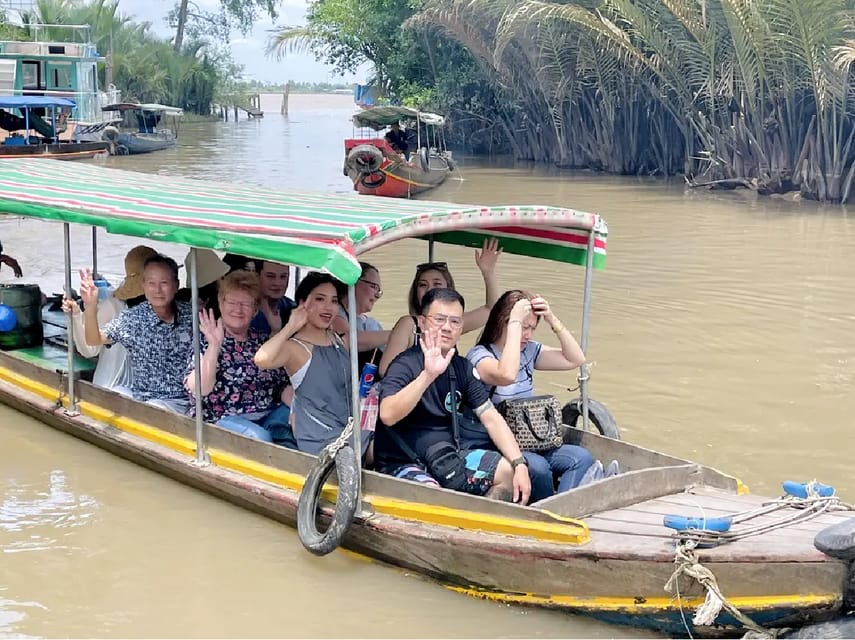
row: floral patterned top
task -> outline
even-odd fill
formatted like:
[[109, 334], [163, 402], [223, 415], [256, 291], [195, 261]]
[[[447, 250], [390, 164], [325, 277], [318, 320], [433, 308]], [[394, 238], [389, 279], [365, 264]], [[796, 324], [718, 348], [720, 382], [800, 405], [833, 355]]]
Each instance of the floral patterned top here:
[[[284, 368], [272, 369], [259, 369], [253, 359], [257, 351], [268, 338], [268, 334], [249, 328], [246, 341], [238, 341], [227, 335], [224, 340], [220, 351], [215, 383], [211, 392], [202, 399], [203, 419], [208, 422], [215, 422], [225, 416], [268, 411], [279, 400], [273, 396], [288, 379]], [[204, 354], [207, 347], [207, 341], [201, 336], [200, 354]], [[194, 369], [192, 354], [185, 374], [189, 375]], [[195, 402], [191, 397], [191, 416], [195, 416]]]

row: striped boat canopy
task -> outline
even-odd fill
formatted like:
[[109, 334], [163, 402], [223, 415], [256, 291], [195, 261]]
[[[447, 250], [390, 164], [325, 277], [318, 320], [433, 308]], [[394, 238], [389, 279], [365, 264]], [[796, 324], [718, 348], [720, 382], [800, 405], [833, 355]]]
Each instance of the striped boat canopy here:
[[607, 226], [598, 215], [563, 208], [542, 206], [479, 206], [337, 194], [271, 190], [263, 187], [227, 184], [108, 169], [96, 165], [55, 161], [50, 159], [0, 159], [0, 213], [98, 226], [112, 233], [223, 251], [325, 271], [350, 285], [360, 276], [358, 255], [396, 240], [413, 237], [466, 246], [479, 246], [486, 236], [497, 236], [506, 252], [582, 265], [586, 264], [588, 234], [595, 233], [594, 267], [601, 268], [605, 265]]

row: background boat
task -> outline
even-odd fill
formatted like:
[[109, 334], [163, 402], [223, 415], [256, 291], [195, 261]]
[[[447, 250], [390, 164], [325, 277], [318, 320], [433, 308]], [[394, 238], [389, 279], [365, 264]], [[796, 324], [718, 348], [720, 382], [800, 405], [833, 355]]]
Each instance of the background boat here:
[[[103, 107], [103, 111], [120, 113], [122, 117], [120, 128], [112, 127], [106, 128], [103, 135], [113, 146], [113, 155], [132, 155], [152, 152], [173, 147], [177, 144], [178, 126], [178, 118], [183, 115], [183, 109], [159, 104], [118, 103]], [[165, 117], [169, 123], [169, 127], [157, 127]]]

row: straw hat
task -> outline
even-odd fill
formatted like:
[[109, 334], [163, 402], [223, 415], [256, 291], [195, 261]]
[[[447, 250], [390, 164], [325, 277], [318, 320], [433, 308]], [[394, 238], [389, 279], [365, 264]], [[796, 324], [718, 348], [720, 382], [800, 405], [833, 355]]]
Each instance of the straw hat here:
[[[196, 249], [197, 285], [201, 288], [218, 280], [227, 274], [230, 270], [229, 266], [219, 258], [215, 252], [209, 249]], [[184, 263], [186, 278], [186, 287], [190, 288], [190, 260], [191, 250], [185, 258]]]
[[125, 275], [124, 282], [115, 291], [114, 296], [121, 300], [127, 300], [138, 297], [144, 294], [143, 285], [143, 272], [145, 263], [147, 259], [158, 254], [155, 250], [150, 247], [142, 245], [138, 245], [132, 249], [127, 253], [124, 261], [125, 265]]

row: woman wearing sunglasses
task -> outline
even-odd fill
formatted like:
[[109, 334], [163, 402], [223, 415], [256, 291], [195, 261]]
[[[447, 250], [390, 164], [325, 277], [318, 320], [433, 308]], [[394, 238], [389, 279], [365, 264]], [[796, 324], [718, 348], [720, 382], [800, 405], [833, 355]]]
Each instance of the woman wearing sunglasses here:
[[[416, 320], [418, 316], [422, 298], [431, 289], [444, 288], [455, 289], [454, 281], [446, 263], [441, 262], [419, 264], [408, 294], [409, 315], [401, 316], [391, 331], [379, 368], [380, 374], [384, 375], [390, 363], [401, 353], [416, 344], [418, 339], [418, 325]], [[463, 333], [482, 327], [487, 320], [490, 310], [498, 297], [498, 290], [495, 274], [495, 266], [502, 251], [496, 239], [485, 239], [481, 250], [475, 252], [475, 262], [483, 277], [485, 288], [485, 304], [464, 314]]]
[[[535, 370], [566, 371], [575, 369], [585, 362], [585, 355], [572, 334], [553, 313], [548, 302], [542, 296], [533, 296], [521, 290], [510, 290], [501, 296], [492, 309], [483, 331], [476, 345], [467, 353], [467, 358], [475, 367], [481, 380], [489, 387], [491, 400], [496, 406], [506, 400], [534, 396], [533, 375]], [[552, 496], [556, 491], [563, 492], [587, 482], [603, 478], [603, 466], [583, 447], [566, 444], [551, 450], [538, 453], [528, 451], [524, 452], [532, 483], [531, 503]], [[547, 323], [559, 341], [560, 347], [547, 346], [531, 338], [541, 319]], [[612, 463], [609, 475], [617, 473], [617, 465]]]

